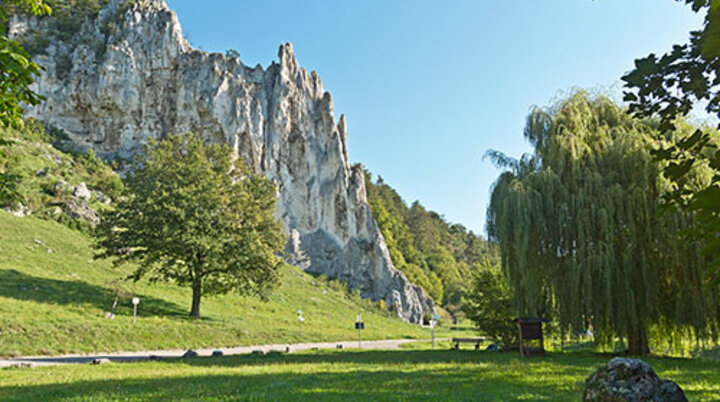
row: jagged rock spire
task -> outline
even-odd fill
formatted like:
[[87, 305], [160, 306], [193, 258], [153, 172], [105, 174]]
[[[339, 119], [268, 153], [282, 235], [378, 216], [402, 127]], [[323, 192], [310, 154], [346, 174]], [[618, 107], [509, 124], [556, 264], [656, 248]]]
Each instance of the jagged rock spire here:
[[[192, 49], [184, 39], [177, 18], [162, 0], [140, 0], [139, 5], [126, 11], [124, 24], [115, 24], [110, 31], [100, 21], [86, 25], [77, 37], [83, 39], [67, 42], [52, 41], [46, 56], [36, 60], [47, 69], [34, 88], [48, 100], [28, 110], [28, 114], [63, 129], [79, 149], [93, 148], [99, 155], [130, 157], [150, 138], [160, 138], [173, 133], [193, 132], [207, 141], [228, 143], [257, 170], [279, 185], [278, 215], [291, 239], [287, 249], [296, 257], [297, 263], [309, 270], [347, 281], [351, 288], [359, 288], [364, 297], [385, 300], [403, 319], [420, 323], [424, 312], [433, 310], [433, 301], [394, 267], [365, 197], [364, 175], [361, 167], [351, 167], [348, 160], [347, 129], [344, 116], [335, 122], [332, 98], [324, 89], [319, 76], [299, 67], [290, 43], [279, 46], [279, 63], [265, 69], [247, 67], [236, 59]], [[100, 15], [107, 13], [122, 0], [114, 0]], [[62, 61], [72, 60], [70, 67]]]

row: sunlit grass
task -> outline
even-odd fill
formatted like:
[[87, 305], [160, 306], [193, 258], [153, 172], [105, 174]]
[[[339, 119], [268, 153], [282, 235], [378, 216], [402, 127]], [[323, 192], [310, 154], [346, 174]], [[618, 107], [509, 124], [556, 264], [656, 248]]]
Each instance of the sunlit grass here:
[[[585, 380], [595, 369], [609, 360], [612, 356], [586, 352], [554, 353], [546, 358], [524, 359], [513, 353], [484, 352], [471, 350], [426, 349], [389, 351], [325, 351], [259, 356], [240, 356], [138, 363], [117, 363], [100, 366], [84, 365], [27, 369], [5, 369], [0, 376], [0, 395], [11, 400], [81, 400], [85, 399], [162, 400], [232, 399], [253, 400], [531, 400], [579, 401]], [[720, 362], [702, 359], [651, 358], [644, 359], [653, 366], [660, 376], [678, 382], [690, 400], [718, 400], [720, 396]]]
[[[128, 285], [131, 291], [141, 298], [137, 323], [132, 325], [132, 308], [128, 298], [123, 299], [117, 309], [114, 321], [103, 318], [115, 298], [109, 282], [127, 274], [128, 270], [114, 270], [107, 261], [93, 261], [90, 239], [85, 235], [59, 224], [30, 217], [17, 218], [0, 210], [0, 356], [123, 351], [133, 350], [235, 346], [271, 343], [285, 343], [351, 340], [358, 337], [353, 325], [358, 312], [362, 313], [366, 326], [362, 339], [415, 338], [430, 338], [430, 330], [405, 323], [378, 308], [376, 304], [347, 293], [343, 284], [313, 277], [293, 267], [285, 267], [282, 272], [282, 284], [266, 302], [254, 297], [231, 295], [203, 298], [201, 320], [187, 318], [191, 297], [189, 290], [165, 283], [152, 285], [144, 281]], [[305, 322], [300, 330], [296, 312], [302, 309]], [[437, 336], [448, 336], [447, 326], [437, 329]]]

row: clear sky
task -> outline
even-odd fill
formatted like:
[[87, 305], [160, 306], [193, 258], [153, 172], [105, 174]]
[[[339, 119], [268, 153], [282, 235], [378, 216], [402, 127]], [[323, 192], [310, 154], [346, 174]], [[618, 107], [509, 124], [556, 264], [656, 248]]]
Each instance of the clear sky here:
[[545, 106], [573, 87], [604, 90], [620, 94], [620, 77], [633, 66], [634, 59], [652, 52], [663, 53], [676, 43], [686, 43], [689, 31], [700, 27], [703, 19], [678, 2], [670, 0], [351, 0], [166, 0], [176, 12], [191, 43], [208, 51], [238, 50], [245, 65], [267, 65], [276, 58], [280, 43], [292, 42], [300, 66], [318, 72], [335, 103], [336, 119], [344, 112], [348, 121], [350, 161], [363, 163], [375, 176], [380, 175], [409, 202], [416, 200], [453, 222], [458, 222], [475, 231], [484, 233], [485, 213], [491, 186], [499, 172], [481, 157], [487, 149], [497, 149], [515, 157], [531, 150], [521, 137], [526, 115], [532, 105]]

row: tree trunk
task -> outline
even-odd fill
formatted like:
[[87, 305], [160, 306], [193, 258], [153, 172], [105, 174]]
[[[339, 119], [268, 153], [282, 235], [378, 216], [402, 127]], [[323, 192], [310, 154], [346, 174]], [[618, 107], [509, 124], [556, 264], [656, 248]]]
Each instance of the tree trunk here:
[[200, 306], [202, 291], [202, 282], [198, 281], [193, 283], [192, 290], [193, 290], [192, 299], [192, 305], [190, 315], [192, 317], [200, 317]]
[[639, 328], [630, 329], [628, 332], [628, 355], [646, 355], [650, 353], [646, 329], [642, 324]]

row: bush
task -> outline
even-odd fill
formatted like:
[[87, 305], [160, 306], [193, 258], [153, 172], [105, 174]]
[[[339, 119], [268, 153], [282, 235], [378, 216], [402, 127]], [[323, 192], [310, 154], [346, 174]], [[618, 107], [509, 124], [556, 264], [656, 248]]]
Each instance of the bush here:
[[512, 321], [514, 317], [514, 303], [512, 294], [504, 276], [498, 267], [480, 267], [474, 274], [473, 282], [462, 309], [465, 314], [474, 324], [479, 331], [494, 338], [505, 347], [515, 347], [517, 343], [517, 328]]

